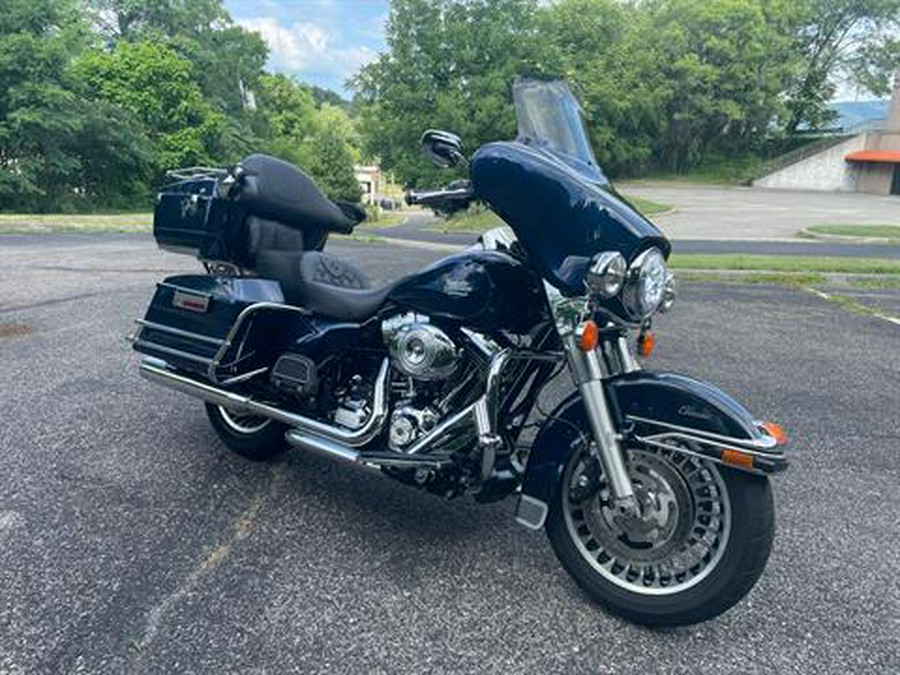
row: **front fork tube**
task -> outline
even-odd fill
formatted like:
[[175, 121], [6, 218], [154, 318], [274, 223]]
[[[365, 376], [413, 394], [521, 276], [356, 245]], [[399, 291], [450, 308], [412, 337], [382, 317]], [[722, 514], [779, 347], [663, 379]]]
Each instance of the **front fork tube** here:
[[575, 334], [571, 332], [561, 336], [570, 370], [581, 395], [594, 439], [596, 448], [596, 455], [608, 480], [617, 509], [622, 513], [636, 514], [638, 509], [633, 486], [627, 471], [620, 436], [616, 430], [606, 399], [602, 382], [604, 371], [596, 350], [583, 351], [579, 348]]

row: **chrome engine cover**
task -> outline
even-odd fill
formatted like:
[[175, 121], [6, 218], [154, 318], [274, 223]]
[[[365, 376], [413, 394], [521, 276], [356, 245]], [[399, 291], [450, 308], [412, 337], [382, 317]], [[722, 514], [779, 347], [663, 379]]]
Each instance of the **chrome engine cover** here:
[[422, 435], [434, 428], [439, 420], [439, 414], [431, 408], [417, 408], [402, 401], [392, 414], [389, 429], [389, 445], [396, 450], [401, 450], [410, 445]]
[[457, 366], [459, 354], [456, 346], [448, 335], [440, 329], [426, 322], [428, 318], [412, 314], [408, 314], [386, 320], [382, 323], [382, 332], [389, 352], [392, 365], [400, 372], [414, 379], [428, 381], [444, 379], [454, 372]]

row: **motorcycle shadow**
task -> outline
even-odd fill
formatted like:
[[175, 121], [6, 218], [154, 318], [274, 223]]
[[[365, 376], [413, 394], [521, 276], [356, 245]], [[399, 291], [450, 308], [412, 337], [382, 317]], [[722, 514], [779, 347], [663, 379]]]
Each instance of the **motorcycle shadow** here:
[[292, 450], [278, 462], [285, 478], [284, 493], [291, 493], [294, 499], [303, 500], [305, 508], [315, 507], [324, 517], [335, 518], [348, 523], [359, 523], [372, 535], [372, 528], [395, 537], [434, 540], [446, 543], [463, 540], [505, 521], [508, 528], [513, 530], [510, 518], [511, 504], [480, 505], [467, 496], [449, 499], [406, 486], [373, 469], [336, 464], [329, 460]]

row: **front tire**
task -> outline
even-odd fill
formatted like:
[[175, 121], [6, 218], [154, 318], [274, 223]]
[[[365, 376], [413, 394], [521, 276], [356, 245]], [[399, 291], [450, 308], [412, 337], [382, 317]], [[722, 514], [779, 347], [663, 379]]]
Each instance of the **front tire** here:
[[573, 452], [563, 471], [545, 525], [552, 548], [565, 569], [594, 600], [629, 621], [650, 626], [677, 626], [709, 620], [730, 608], [748, 593], [761, 575], [770, 554], [774, 533], [774, 505], [768, 478], [733, 470], [671, 450], [639, 448], [626, 450], [627, 463], [643, 515], [640, 519], [623, 518], [612, 509], [611, 497], [598, 461], [583, 449]]
[[286, 450], [288, 446], [284, 436], [285, 426], [267, 418], [240, 414], [218, 405], [205, 403], [207, 415], [213, 428], [220, 439], [230, 450], [250, 460], [261, 461], [272, 459]]

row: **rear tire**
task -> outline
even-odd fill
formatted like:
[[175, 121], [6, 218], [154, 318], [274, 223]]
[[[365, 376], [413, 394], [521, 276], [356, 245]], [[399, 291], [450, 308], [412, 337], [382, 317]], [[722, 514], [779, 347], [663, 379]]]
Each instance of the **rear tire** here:
[[[640, 482], [651, 485], [648, 495], [663, 507], [654, 512], [658, 518], [635, 526], [633, 538], [627, 529], [618, 529], [604, 504], [609, 492], [596, 466], [591, 468], [599, 485], [589, 499], [577, 494], [582, 468], [590, 461], [582, 450], [573, 452], [561, 476], [546, 522], [546, 531], [552, 547], [564, 568], [593, 599], [615, 614], [635, 623], [653, 626], [678, 626], [709, 620], [733, 606], [750, 591], [762, 573], [770, 553], [774, 535], [774, 509], [772, 492], [767, 478], [721, 467], [709, 462], [690, 459], [679, 453], [628, 450], [630, 471], [638, 492]], [[718, 505], [710, 511], [702, 495], [712, 492]], [[644, 472], [634, 473], [635, 457], [644, 457]], [[670, 495], [664, 495], [668, 483], [678, 483]]]
[[219, 439], [232, 451], [250, 460], [261, 461], [272, 459], [285, 451], [288, 446], [284, 436], [285, 426], [269, 419], [256, 416], [241, 415], [220, 406], [208, 403], [205, 406], [208, 418]]

